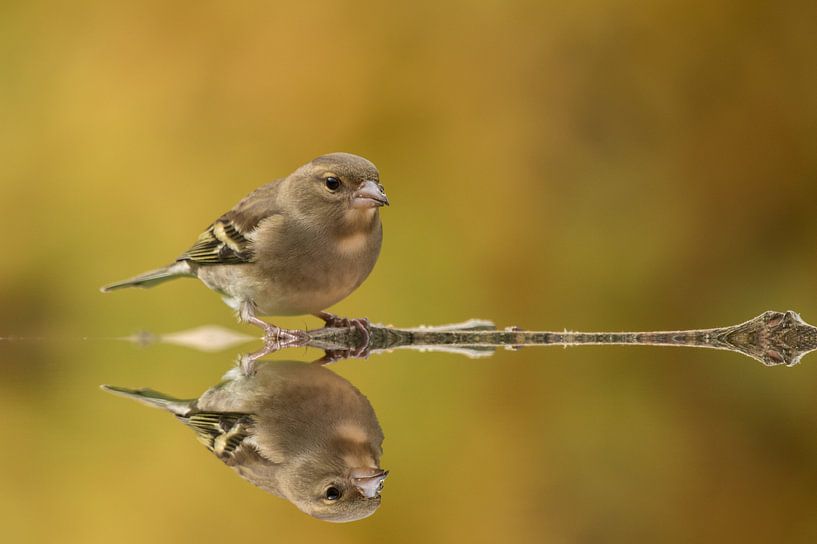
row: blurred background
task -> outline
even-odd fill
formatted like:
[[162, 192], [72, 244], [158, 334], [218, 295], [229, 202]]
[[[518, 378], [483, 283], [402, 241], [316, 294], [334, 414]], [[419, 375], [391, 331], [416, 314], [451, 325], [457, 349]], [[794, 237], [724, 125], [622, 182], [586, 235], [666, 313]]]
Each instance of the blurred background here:
[[[97, 385], [148, 386], [182, 396], [196, 396], [219, 379], [241, 349], [204, 355], [178, 346], [139, 347], [109, 339], [145, 330], [163, 333], [210, 323], [258, 334], [237, 324], [220, 298], [192, 280], [102, 296], [97, 287], [168, 262], [188, 247], [208, 224], [248, 192], [322, 153], [341, 150], [362, 154], [377, 164], [393, 206], [384, 210], [385, 247], [369, 281], [333, 311], [398, 325], [439, 324], [477, 317], [533, 329], [628, 330], [699, 328], [737, 323], [769, 309], [797, 309], [806, 321], [817, 322], [817, 217], [817, 51], [814, 2], [678, 1], [491, 2], [144, 2], [125, 4], [90, 0], [70, 3], [6, 1], [0, 7], [0, 210], [5, 221], [0, 279], [0, 337], [25, 336], [27, 341], [0, 340], [0, 424], [8, 443], [0, 451], [0, 523], [9, 542], [183, 542], [208, 539], [345, 542], [814, 542], [817, 538], [817, 361], [807, 356], [798, 368], [769, 368], [732, 353], [662, 348], [525, 349], [475, 361], [448, 354], [396, 353], [332, 366], [369, 396], [386, 434], [383, 467], [391, 470], [379, 512], [363, 522], [339, 526], [317, 521], [237, 478], [168, 415], [102, 393]], [[320, 354], [297, 349], [274, 358], [312, 360]], [[288, 327], [318, 326], [312, 317], [276, 320]]]

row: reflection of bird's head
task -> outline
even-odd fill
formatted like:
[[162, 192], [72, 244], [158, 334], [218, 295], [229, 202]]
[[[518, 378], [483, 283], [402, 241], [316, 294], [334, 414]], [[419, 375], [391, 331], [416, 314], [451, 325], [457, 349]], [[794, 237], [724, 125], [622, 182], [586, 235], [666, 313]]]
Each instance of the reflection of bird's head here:
[[377, 208], [389, 204], [379, 177], [379, 173], [374, 164], [362, 157], [347, 153], [330, 153], [316, 158], [293, 173], [284, 181], [284, 189], [300, 209], [312, 216], [316, 213], [320, 216], [350, 227], [369, 224], [377, 215]]
[[288, 493], [288, 499], [304, 512], [319, 519], [334, 522], [345, 522], [358, 520], [369, 516], [375, 512], [381, 503], [380, 491], [389, 472], [373, 466], [351, 467], [334, 452], [331, 456], [317, 463], [314, 458], [299, 460], [287, 475], [289, 486], [284, 486]]
[[302, 511], [319, 519], [337, 522], [351, 521], [364, 518], [374, 513], [380, 505], [380, 494], [387, 472], [379, 468], [382, 449], [383, 434], [370, 403], [350, 382], [320, 365], [269, 363], [259, 368], [256, 378], [263, 381], [265, 375], [276, 375], [281, 386], [267, 397], [259, 408], [256, 423], [256, 443], [275, 464], [275, 492], [286, 498]]

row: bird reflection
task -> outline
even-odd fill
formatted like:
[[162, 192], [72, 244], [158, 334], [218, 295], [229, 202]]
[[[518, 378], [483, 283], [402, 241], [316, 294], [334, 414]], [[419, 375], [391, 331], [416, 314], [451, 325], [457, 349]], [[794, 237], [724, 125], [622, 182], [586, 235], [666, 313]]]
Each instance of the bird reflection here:
[[105, 385], [103, 389], [173, 413], [179, 421], [194, 430], [199, 440], [212, 452], [241, 476], [262, 489], [290, 501], [303, 512], [320, 519], [335, 522], [355, 521], [371, 515], [381, 504], [380, 492], [388, 472], [378, 467], [382, 451], [383, 434], [371, 404], [351, 383], [320, 365], [289, 361], [255, 361], [250, 374], [237, 367], [229, 371], [222, 382], [203, 393], [198, 399], [180, 400], [149, 389], [135, 390]]

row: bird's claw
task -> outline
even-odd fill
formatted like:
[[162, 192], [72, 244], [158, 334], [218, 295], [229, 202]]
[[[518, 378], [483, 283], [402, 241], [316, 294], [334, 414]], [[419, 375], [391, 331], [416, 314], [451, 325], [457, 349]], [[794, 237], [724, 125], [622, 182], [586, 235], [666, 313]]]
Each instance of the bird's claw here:
[[362, 357], [364, 350], [368, 356], [368, 348], [371, 338], [371, 334], [369, 329], [370, 325], [368, 318], [352, 318], [342, 317], [326, 312], [321, 312], [315, 315], [324, 321], [326, 327], [345, 328], [354, 328], [360, 332], [362, 339], [360, 346], [354, 352], [354, 357]]
[[277, 345], [279, 349], [283, 347], [295, 346], [308, 340], [308, 336], [303, 331], [291, 329], [285, 329], [272, 325], [268, 325], [264, 329], [265, 334], [264, 338], [265, 344], [270, 344]]
[[250, 376], [255, 373], [255, 361], [267, 355], [288, 347], [298, 347], [304, 345], [308, 340], [308, 336], [303, 331], [284, 329], [269, 324], [265, 329], [264, 346], [261, 350], [248, 354], [244, 354], [239, 357], [238, 365], [243, 375]]
[[353, 349], [326, 350], [324, 357], [316, 361], [321, 364], [328, 364], [342, 359], [351, 358], [368, 358], [370, 351], [369, 347], [371, 338], [370, 327], [370, 321], [366, 318], [350, 318], [342, 317], [326, 312], [321, 312], [315, 315], [324, 321], [326, 327], [343, 328], [353, 328], [360, 332], [360, 341], [358, 346]]

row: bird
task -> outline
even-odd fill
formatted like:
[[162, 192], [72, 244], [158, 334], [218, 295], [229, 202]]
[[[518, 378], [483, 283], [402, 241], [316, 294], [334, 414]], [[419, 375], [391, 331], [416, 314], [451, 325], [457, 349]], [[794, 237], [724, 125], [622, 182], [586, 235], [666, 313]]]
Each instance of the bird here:
[[333, 522], [347, 522], [364, 518], [374, 513], [382, 503], [380, 493], [388, 473], [379, 466], [384, 436], [371, 404], [362, 393], [348, 381], [321, 365], [292, 361], [265, 361], [258, 361], [256, 372], [248, 375], [236, 367], [227, 372], [221, 383], [205, 391], [198, 399], [181, 400], [150, 389], [131, 389], [107, 385], [100, 386], [106, 391], [166, 410], [195, 432], [199, 441], [243, 478], [264, 490], [289, 501], [302, 511], [316, 518]]
[[191, 247], [169, 265], [102, 287], [102, 293], [129, 287], [150, 287], [176, 278], [195, 277], [221, 296], [237, 313], [239, 320], [264, 328], [267, 338], [296, 339], [298, 335], [261, 320], [257, 316], [279, 316], [312, 314], [324, 320], [327, 326], [356, 326], [368, 341], [366, 320], [341, 318], [324, 310], [352, 293], [369, 275], [379, 255], [382, 241], [382, 229], [379, 208], [389, 204], [378, 170], [372, 162], [354, 154], [339, 152], [319, 156], [287, 176], [264, 185], [252, 192], [207, 227]]

